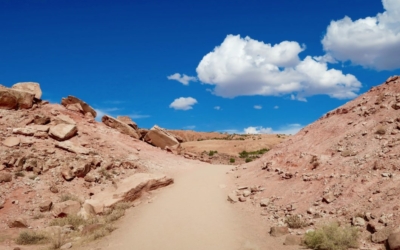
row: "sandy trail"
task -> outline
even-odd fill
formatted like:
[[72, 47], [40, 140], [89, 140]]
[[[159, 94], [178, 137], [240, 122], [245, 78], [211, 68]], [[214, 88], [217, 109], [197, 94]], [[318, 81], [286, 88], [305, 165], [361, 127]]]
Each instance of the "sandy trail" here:
[[188, 168], [175, 176], [175, 183], [154, 193], [154, 200], [150, 203], [145, 203], [136, 208], [130, 209], [117, 225], [118, 229], [109, 236], [95, 243], [94, 249], [151, 250], [234, 250], [278, 249], [277, 245], [261, 246], [255, 244], [257, 235], [248, 228], [244, 220], [226, 199], [227, 190], [223, 186], [229, 181], [226, 172], [231, 166], [206, 165]]

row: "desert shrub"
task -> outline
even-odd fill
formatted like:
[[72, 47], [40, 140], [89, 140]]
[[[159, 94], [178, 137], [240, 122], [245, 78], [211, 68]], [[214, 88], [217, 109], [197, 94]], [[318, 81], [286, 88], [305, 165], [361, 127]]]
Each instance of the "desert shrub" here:
[[305, 234], [304, 242], [306, 246], [313, 249], [322, 250], [346, 250], [349, 248], [358, 248], [358, 238], [359, 236], [357, 228], [348, 226], [346, 227], [341, 227], [337, 222], [327, 224], [316, 230]]
[[104, 179], [107, 179], [108, 180], [112, 178], [112, 176], [105, 168], [101, 168], [99, 171], [100, 174], [106, 178]]
[[92, 223], [89, 221], [87, 221], [83, 218], [80, 216], [71, 214], [67, 216], [66, 217], [53, 219], [49, 224], [51, 226], [60, 226], [71, 225], [77, 228], [81, 225], [85, 225], [90, 224]]
[[230, 158], [230, 163], [235, 163], [235, 159], [234, 158]]
[[286, 218], [285, 223], [287, 224], [289, 228], [293, 228], [295, 229], [302, 228], [308, 226], [308, 223], [298, 215], [291, 215]]
[[31, 231], [22, 231], [16, 239], [15, 242], [20, 245], [30, 245], [37, 244], [46, 243], [48, 239], [46, 235], [44, 233]]
[[115, 204], [113, 208], [116, 210], [125, 210], [131, 207], [132, 207], [132, 203], [128, 202], [120, 202], [116, 204]]
[[262, 149], [254, 151], [246, 152], [248, 151], [244, 150], [243, 151], [239, 153], [239, 157], [242, 158], [249, 158], [253, 159], [258, 157], [258, 156], [263, 154], [269, 151], [269, 149], [265, 148]]
[[53, 235], [49, 237], [50, 243], [50, 249], [58, 249], [66, 243], [65, 240], [65, 239], [61, 231], [62, 230], [57, 230], [57, 232]]
[[106, 214], [104, 218], [107, 223], [113, 222], [117, 220], [122, 217], [125, 213], [126, 212], [122, 209], [115, 209], [110, 212], [112, 213]]
[[213, 156], [213, 155], [218, 153], [218, 151], [214, 151], [210, 150], [208, 154], [209, 156]]
[[250, 158], [246, 158], [245, 162], [247, 163], [252, 161], [252, 159]]
[[114, 226], [108, 224], [95, 231], [93, 233], [90, 238], [93, 240], [95, 240], [105, 236], [109, 234], [116, 229]]
[[34, 174], [28, 177], [30, 178], [28, 179], [35, 180], [38, 175]]

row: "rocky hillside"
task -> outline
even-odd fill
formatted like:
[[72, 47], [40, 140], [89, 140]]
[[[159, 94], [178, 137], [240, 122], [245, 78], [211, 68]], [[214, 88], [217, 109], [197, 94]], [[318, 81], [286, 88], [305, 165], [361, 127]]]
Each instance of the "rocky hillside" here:
[[[372, 88], [366, 93], [338, 108], [328, 113], [312, 124], [304, 128], [294, 136], [279, 144], [257, 161], [237, 167], [232, 174], [237, 180], [238, 187], [262, 187], [263, 193], [254, 192], [250, 195], [253, 205], [247, 208], [257, 211], [267, 219], [277, 224], [284, 224], [285, 218], [291, 215], [300, 215], [308, 224], [315, 225], [322, 221], [337, 220], [359, 226], [363, 231], [365, 244], [371, 241], [375, 243], [384, 242], [391, 231], [398, 227], [400, 218], [400, 78], [396, 76], [390, 78], [380, 86]], [[235, 190], [239, 198], [246, 194], [242, 190]], [[243, 203], [238, 205], [246, 207]]]
[[[69, 96], [62, 99], [61, 104], [52, 104], [41, 100], [41, 89], [38, 83], [19, 83], [10, 88], [0, 86], [0, 227], [2, 234], [0, 241], [0, 249], [4, 242], [11, 244], [12, 240], [21, 229], [28, 228], [38, 230], [54, 229], [54, 220], [79, 215], [84, 219], [97, 218], [108, 215], [120, 202], [129, 202], [134, 205], [138, 205], [142, 195], [151, 190], [172, 184], [173, 179], [160, 173], [162, 166], [174, 165], [180, 161], [186, 161], [183, 157], [177, 156], [159, 148], [174, 150], [179, 147], [179, 142], [166, 131], [156, 126], [150, 130], [140, 130], [134, 122], [125, 117], [113, 118], [105, 115], [100, 123], [95, 121], [96, 113], [87, 103], [75, 97]], [[64, 232], [77, 231], [79, 228], [57, 227]]]

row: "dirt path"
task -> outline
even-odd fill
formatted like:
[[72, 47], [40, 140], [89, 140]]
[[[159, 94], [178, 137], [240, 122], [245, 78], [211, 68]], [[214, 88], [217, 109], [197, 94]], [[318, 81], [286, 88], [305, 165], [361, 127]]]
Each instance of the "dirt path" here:
[[206, 165], [199, 167], [194, 167], [175, 175], [175, 184], [155, 192], [153, 202], [143, 204], [136, 208], [130, 209], [117, 225], [118, 229], [109, 236], [95, 243], [93, 249], [105, 249], [176, 250], [237, 250], [275, 249], [282, 248], [281, 242], [260, 243], [259, 236], [247, 227], [242, 216], [238, 216], [238, 212], [233, 205], [226, 201], [227, 191], [224, 187], [228, 181], [226, 172], [231, 167], [227, 166]]

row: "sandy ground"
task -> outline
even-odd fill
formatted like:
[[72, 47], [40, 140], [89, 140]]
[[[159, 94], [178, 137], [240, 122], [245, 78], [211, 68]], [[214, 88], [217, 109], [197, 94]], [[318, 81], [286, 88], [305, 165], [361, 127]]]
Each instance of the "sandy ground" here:
[[118, 229], [109, 236], [83, 247], [82, 249], [123, 249], [157, 250], [161, 249], [168, 250], [231, 250], [294, 249], [299, 248], [287, 247], [282, 246], [283, 238], [272, 238], [267, 235], [268, 226], [261, 224], [252, 214], [245, 214], [232, 204], [227, 201], [226, 197], [230, 180], [226, 173], [231, 166], [202, 164], [201, 166], [192, 166], [174, 173], [175, 184], [152, 193], [152, 202], [146, 202], [138, 207], [129, 209], [126, 214], [117, 225]]

